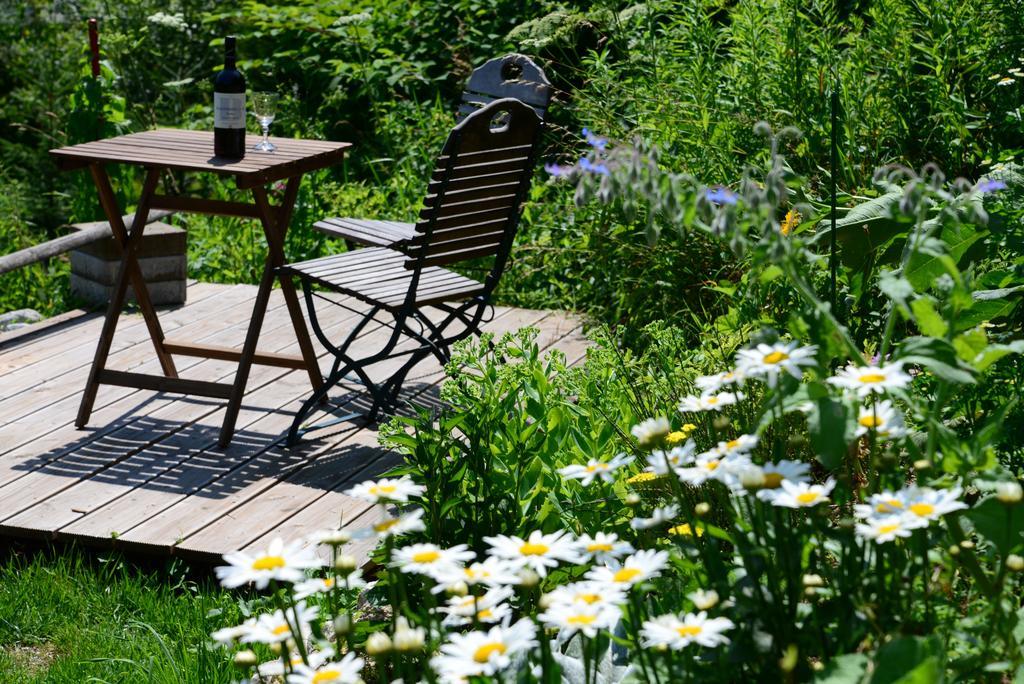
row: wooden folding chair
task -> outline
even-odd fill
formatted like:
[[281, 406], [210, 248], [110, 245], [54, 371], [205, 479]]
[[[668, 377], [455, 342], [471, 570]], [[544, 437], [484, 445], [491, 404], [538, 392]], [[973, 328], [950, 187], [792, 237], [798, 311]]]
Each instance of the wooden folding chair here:
[[[505, 269], [534, 167], [542, 120], [534, 109], [515, 98], [497, 100], [468, 115], [452, 130], [437, 161], [420, 216], [412, 235], [387, 247], [371, 247], [285, 266], [280, 271], [300, 278], [314, 334], [335, 358], [325, 383], [308, 398], [298, 412], [288, 434], [288, 444], [294, 444], [302, 432], [305, 419], [345, 376], [354, 373], [374, 400], [366, 418], [372, 422], [381, 410], [394, 407], [406, 375], [418, 362], [431, 355], [443, 364], [450, 359], [450, 345], [478, 331], [490, 311], [490, 297]], [[353, 311], [345, 304], [318, 294], [313, 285], [367, 302], [370, 308], [339, 345], [325, 335], [316, 310], [316, 298]], [[349, 349], [370, 322], [381, 317], [389, 330], [381, 348], [357, 359]], [[443, 266], [490, 257], [494, 259], [482, 283]], [[366, 368], [383, 361], [408, 355], [408, 359], [386, 381], [372, 381]], [[349, 414], [331, 422], [352, 419], [360, 414]], [[398, 347], [404, 338], [411, 339], [413, 345]]]
[[[529, 58], [520, 54], [510, 54], [503, 57], [492, 59], [473, 71], [467, 82], [457, 116], [459, 121], [486, 105], [496, 100], [509, 97], [517, 99], [532, 107], [543, 122], [552, 94], [552, 87], [542, 69]], [[370, 246], [388, 246], [413, 238], [416, 224], [406, 222], [360, 218], [331, 217], [321, 220], [314, 224], [315, 229], [331, 236], [344, 239], [350, 248], [356, 244]]]

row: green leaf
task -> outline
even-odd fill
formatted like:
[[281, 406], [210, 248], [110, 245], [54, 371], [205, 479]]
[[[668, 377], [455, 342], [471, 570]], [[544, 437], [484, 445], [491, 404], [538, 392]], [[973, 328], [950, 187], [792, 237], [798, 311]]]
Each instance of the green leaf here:
[[847, 408], [844, 403], [825, 397], [817, 400], [814, 404], [814, 408], [808, 416], [809, 437], [818, 459], [827, 469], [834, 470], [840, 466], [847, 452], [848, 442], [846, 433], [847, 423]]
[[984, 351], [987, 346], [988, 340], [984, 329], [977, 327], [956, 336], [952, 342], [959, 358], [968, 363], [973, 363], [976, 358]]
[[879, 288], [883, 293], [895, 302], [905, 307], [906, 305], [906, 300], [914, 294], [914, 289], [910, 282], [893, 271], [885, 271], [879, 277]]
[[910, 305], [919, 328], [926, 335], [934, 337], [944, 337], [948, 330], [948, 326], [946, 322], [938, 312], [935, 307], [933, 298], [929, 296], [923, 296], [914, 300]]
[[994, 497], [990, 497], [975, 506], [964, 514], [973, 524], [977, 532], [993, 543], [1003, 556], [1018, 548], [1024, 540], [1021, 535], [1024, 530], [1024, 506], [1004, 504]]
[[859, 684], [864, 681], [869, 659], [867, 655], [862, 653], [851, 653], [838, 656], [830, 661], [824, 670], [816, 675], [813, 681], [817, 684]]
[[912, 337], [905, 339], [896, 351], [895, 358], [908, 364], [917, 364], [926, 368], [938, 377], [949, 382], [961, 384], [973, 384], [975, 380], [973, 374], [973, 369], [958, 358], [956, 350], [950, 343], [944, 340], [930, 337]]
[[1006, 344], [1000, 344], [990, 345], [983, 351], [976, 356], [973, 361], [974, 367], [979, 371], [984, 371], [997, 361], [1010, 354], [1019, 354], [1024, 353], [1024, 340], [1019, 340]]
[[936, 638], [904, 637], [891, 641], [880, 648], [876, 655], [874, 672], [870, 684], [938, 684], [944, 681], [943, 671], [940, 667], [941, 646]]

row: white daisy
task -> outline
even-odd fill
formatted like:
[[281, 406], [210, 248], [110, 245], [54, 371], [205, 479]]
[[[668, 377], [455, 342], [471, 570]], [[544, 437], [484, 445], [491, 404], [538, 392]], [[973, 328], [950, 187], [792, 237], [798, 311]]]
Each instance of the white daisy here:
[[349, 530], [341, 529], [330, 529], [326, 530], [321, 530], [312, 534], [307, 538], [313, 543], [331, 546], [341, 546], [348, 543], [353, 538], [352, 534]]
[[580, 581], [557, 587], [545, 596], [546, 605], [582, 603], [588, 605], [595, 605], [619, 607], [627, 602], [627, 595], [623, 586], [591, 581]]
[[910, 537], [913, 530], [908, 524], [907, 516], [899, 514], [891, 514], [882, 516], [868, 518], [863, 522], [856, 523], [855, 531], [857, 535], [880, 544], [895, 540], [898, 537]]
[[340, 661], [324, 663], [315, 669], [305, 665], [296, 667], [294, 672], [287, 677], [287, 684], [357, 684], [363, 681], [360, 675], [365, 661], [349, 651]]
[[671, 427], [667, 418], [663, 417], [656, 417], [647, 419], [636, 425], [631, 428], [631, 433], [641, 447], [649, 447], [661, 441], [669, 434]]
[[[316, 594], [328, 592], [335, 588], [335, 579], [332, 577], [321, 578], [320, 577], [308, 579], [295, 585], [294, 590], [295, 598], [300, 599]], [[363, 579], [360, 571], [356, 570], [349, 573], [346, 578], [342, 578], [338, 583], [338, 587], [342, 589], [354, 590], [364, 588], [368, 585]]]
[[679, 509], [677, 505], [673, 504], [669, 504], [665, 506], [654, 508], [649, 518], [634, 517], [631, 521], [631, 528], [639, 530], [653, 528], [673, 521], [679, 515]]
[[702, 394], [717, 393], [724, 387], [732, 385], [741, 385], [745, 379], [744, 375], [739, 370], [731, 370], [712, 375], [698, 376], [695, 381], [696, 386], [701, 390]]
[[722, 392], [715, 394], [703, 394], [699, 396], [688, 396], [683, 398], [680, 402], [679, 407], [679, 411], [684, 413], [691, 412], [719, 411], [728, 406], [733, 405], [745, 398], [743, 392]]
[[[309, 627], [310, 623], [318, 618], [319, 610], [318, 606], [307, 606], [304, 601], [298, 601], [294, 611], [289, 611], [287, 615], [280, 610], [276, 610], [272, 613], [260, 615], [252, 626], [248, 634], [240, 640], [244, 643], [263, 643], [267, 644], [280, 643], [290, 639], [304, 639], [310, 634]], [[298, 617], [298, 625], [299, 635], [293, 632], [296, 613]]]
[[408, 476], [397, 479], [382, 479], [376, 482], [372, 481], [363, 482], [344, 491], [344, 494], [362, 499], [371, 503], [407, 503], [409, 498], [422, 495], [425, 490], [425, 486], [414, 483]]
[[634, 549], [630, 543], [619, 539], [617, 534], [613, 533], [598, 532], [592, 537], [586, 534], [577, 539], [579, 549], [588, 559], [599, 563], [603, 563], [633, 553]]
[[877, 437], [885, 439], [896, 439], [906, 435], [907, 431], [904, 425], [902, 416], [889, 400], [884, 400], [872, 405], [861, 406], [859, 410], [855, 435], [859, 437], [873, 431]]
[[457, 596], [449, 598], [446, 606], [440, 607], [438, 611], [446, 615], [442, 623], [447, 626], [459, 626], [472, 624], [474, 614], [479, 622], [491, 624], [502, 622], [507, 616], [511, 615], [511, 608], [504, 602], [514, 594], [513, 589], [506, 587], [496, 587], [490, 589], [482, 596], [469, 595], [465, 596]]
[[223, 558], [231, 565], [216, 567], [216, 575], [224, 587], [233, 588], [252, 582], [260, 589], [265, 588], [271, 580], [289, 582], [297, 582], [305, 579], [305, 570], [320, 567], [323, 563], [312, 546], [303, 548], [304, 541], [294, 541], [286, 546], [280, 538], [275, 538], [265, 552], [253, 555], [240, 551], [227, 554]]
[[904, 514], [908, 526], [912, 528], [920, 528], [927, 527], [930, 523], [951, 512], [968, 508], [966, 504], [958, 500], [963, 492], [958, 485], [949, 489], [941, 490], [926, 488], [911, 488], [906, 491], [906, 510]]
[[448, 569], [452, 566], [460, 567], [462, 563], [475, 557], [474, 553], [464, 544], [445, 549], [430, 543], [418, 543], [405, 547], [394, 549], [392, 556], [392, 566], [399, 568], [402, 572], [432, 576], [437, 572], [438, 568]]
[[776, 463], [766, 463], [760, 466], [764, 481], [756, 496], [763, 501], [771, 501], [781, 489], [783, 482], [790, 482], [791, 484], [810, 483], [810, 465], [803, 462], [784, 459]]
[[255, 618], [251, 618], [240, 625], [223, 628], [215, 631], [210, 635], [218, 643], [228, 645], [243, 640], [250, 632], [255, 622]]
[[417, 508], [397, 517], [389, 517], [374, 524], [370, 527], [357, 530], [352, 535], [354, 539], [363, 539], [375, 536], [380, 539], [407, 533], [425, 531], [425, 526], [422, 520], [424, 513], [423, 508]]
[[697, 590], [686, 595], [694, 604], [698, 610], [709, 610], [719, 603], [719, 594], [714, 590]]
[[516, 585], [520, 583], [519, 564], [507, 559], [491, 556], [479, 562], [474, 562], [464, 567], [453, 566], [438, 568], [433, 577], [438, 583], [431, 591], [435, 593], [440, 593], [460, 584], [465, 584], [469, 586], [480, 584], [491, 587]]
[[[257, 673], [262, 677], [279, 677], [285, 674], [285, 667], [282, 658], [277, 659], [259, 664], [257, 667]], [[307, 657], [309, 662], [309, 666], [315, 669], [329, 660], [335, 654], [332, 648], [328, 647], [320, 651], [315, 651], [308, 653]], [[294, 652], [291, 656], [289, 664], [292, 672], [299, 666], [305, 664], [300, 653]]]
[[579, 479], [583, 486], [589, 486], [596, 478], [600, 478], [603, 482], [610, 483], [615, 481], [615, 473], [619, 468], [632, 462], [635, 458], [626, 454], [619, 454], [606, 462], [594, 459], [590, 459], [586, 465], [578, 464], [569, 465], [558, 470], [559, 474], [568, 479]]
[[665, 647], [675, 650], [683, 649], [693, 643], [709, 648], [729, 643], [729, 639], [722, 633], [735, 627], [734, 623], [727, 618], [721, 617], [708, 619], [706, 612], [702, 611], [696, 614], [685, 614], [681, 620], [674, 614], [665, 615], [644, 622], [641, 632], [642, 644], [646, 647], [660, 648]]
[[852, 364], [848, 365], [835, 376], [827, 379], [828, 382], [841, 388], [855, 392], [857, 396], [863, 398], [873, 393], [882, 393], [888, 390], [904, 388], [911, 383], [911, 377], [902, 371], [902, 362], [897, 362], [881, 366], [856, 366]]
[[906, 511], [908, 490], [901, 490], [894, 492], [890, 490], [885, 490], [870, 496], [867, 504], [855, 504], [854, 509], [854, 514], [857, 518], [866, 519], [875, 515], [901, 514]]
[[600, 583], [605, 583], [626, 588], [631, 587], [659, 575], [661, 570], [668, 564], [668, 551], [641, 550], [628, 557], [622, 562], [614, 561], [606, 565], [593, 568], [585, 574], [585, 578]]
[[751, 434], [744, 434], [732, 440], [718, 442], [714, 448], [705, 453], [714, 455], [720, 458], [734, 455], [747, 454], [755, 448], [759, 442], [759, 436]]
[[559, 639], [567, 639], [578, 632], [589, 638], [595, 638], [601, 629], [612, 629], [617, 623], [621, 616], [621, 610], [614, 606], [606, 604], [590, 604], [579, 602], [572, 603], [556, 603], [551, 605], [542, 613], [537, 616], [538, 620], [545, 625], [559, 629]]
[[668, 451], [654, 450], [647, 456], [647, 466], [646, 471], [659, 475], [668, 475], [677, 468], [693, 463], [696, 444], [692, 439], [688, 439], [685, 443], [674, 447]]
[[783, 480], [781, 484], [781, 488], [771, 500], [772, 505], [791, 508], [801, 508], [812, 507], [828, 501], [828, 497], [835, 485], [835, 480], [830, 478], [822, 484], [810, 484], [806, 482], [798, 482], [794, 483]]
[[737, 368], [745, 377], [762, 377], [770, 388], [776, 385], [781, 374], [786, 373], [799, 380], [803, 377], [803, 367], [816, 365], [814, 357], [817, 351], [816, 345], [800, 346], [795, 340], [786, 343], [778, 342], [770, 345], [761, 343], [752, 349], [745, 349], [737, 351]]
[[691, 486], [697, 487], [710, 480], [720, 481], [731, 489], [736, 490], [740, 488], [739, 476], [743, 469], [749, 466], [751, 462], [748, 456], [741, 454], [725, 457], [721, 457], [713, 453], [709, 452], [697, 457], [693, 466], [679, 469], [675, 471], [681, 481]]
[[520, 652], [529, 650], [537, 645], [535, 624], [529, 618], [524, 618], [509, 626], [496, 626], [487, 631], [473, 631], [462, 634], [451, 633], [450, 641], [440, 646], [440, 653], [431, 659], [430, 663], [435, 672], [447, 681], [454, 681], [475, 676], [490, 677], [503, 670], [511, 664], [513, 656]]
[[534, 530], [526, 540], [516, 536], [501, 535], [483, 538], [492, 547], [490, 555], [516, 562], [521, 567], [528, 567], [542, 577], [546, 576], [548, 569], [556, 567], [561, 562], [576, 564], [584, 561], [572, 536], [565, 531], [559, 531], [546, 535]]

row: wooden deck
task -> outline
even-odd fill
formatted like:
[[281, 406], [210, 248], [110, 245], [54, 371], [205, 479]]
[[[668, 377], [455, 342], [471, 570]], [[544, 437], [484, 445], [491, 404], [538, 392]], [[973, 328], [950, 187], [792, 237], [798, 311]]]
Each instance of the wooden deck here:
[[[72, 425], [103, 320], [100, 313], [74, 312], [0, 337], [0, 536], [74, 540], [90, 545], [214, 560], [228, 551], [264, 545], [275, 536], [295, 538], [340, 522], [355, 529], [370, 524], [378, 513], [371, 506], [340, 493], [355, 483], [375, 476], [397, 463], [398, 456], [378, 447], [376, 430], [340, 422], [335, 433], [287, 450], [280, 444], [295, 409], [310, 390], [306, 373], [254, 365], [231, 447], [221, 451], [216, 446], [224, 402], [116, 387], [101, 387], [89, 428], [80, 431]], [[191, 283], [186, 306], [161, 311], [161, 322], [167, 335], [208, 344], [239, 344], [244, 335], [256, 287]], [[586, 345], [577, 319], [563, 313], [500, 308], [485, 329], [500, 333], [531, 325], [540, 329], [539, 342], [544, 348], [559, 348], [571, 363], [583, 357]], [[139, 372], [160, 372], [141, 315], [121, 317], [108, 367]], [[275, 290], [260, 340], [260, 351], [292, 351], [294, 344], [282, 296]], [[407, 397], [421, 404], [435, 403], [442, 372], [431, 358], [412, 371], [407, 385]], [[229, 381], [233, 374], [232, 363], [178, 356], [182, 377]], [[352, 324], [353, 316], [338, 309], [330, 326], [338, 333]], [[366, 398], [354, 390], [339, 390], [342, 401], [356, 407]], [[383, 331], [366, 332], [367, 346]], [[326, 370], [323, 349], [316, 347]]]

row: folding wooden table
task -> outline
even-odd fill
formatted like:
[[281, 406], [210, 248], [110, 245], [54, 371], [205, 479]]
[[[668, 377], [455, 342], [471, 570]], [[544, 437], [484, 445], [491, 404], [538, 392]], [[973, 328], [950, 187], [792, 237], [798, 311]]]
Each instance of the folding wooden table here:
[[[272, 138], [277, 150], [271, 154], [250, 150], [257, 137], [248, 138], [246, 158], [234, 161], [213, 156], [213, 132], [170, 129], [161, 129], [55, 149], [50, 152], [63, 171], [88, 167], [98, 192], [101, 206], [122, 249], [121, 263], [75, 424], [81, 429], [88, 423], [100, 384], [219, 398], [228, 401], [219, 441], [222, 448], [230, 444], [252, 363], [306, 370], [315, 391], [323, 381], [293, 285], [289, 278], [279, 278], [301, 355], [258, 353], [257, 343], [278, 267], [284, 265], [284, 241], [303, 174], [338, 163], [351, 143]], [[166, 340], [148, 293], [136, 256], [151, 208], [258, 219], [266, 236], [268, 251], [247, 333], [241, 349]], [[164, 375], [154, 375], [121, 371], [105, 368], [129, 282], [133, 288]], [[233, 176], [238, 189], [251, 190], [253, 203], [164, 195], [156, 192], [161, 172], [168, 169]], [[106, 168], [107, 164], [126, 164], [145, 168], [145, 179], [131, 226], [126, 228]], [[237, 372], [232, 384], [179, 378], [172, 355], [196, 356], [238, 362]], [[286, 180], [283, 196], [277, 206], [271, 206], [266, 185]]]

